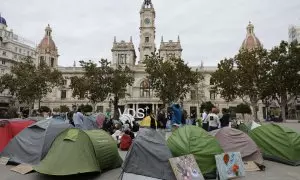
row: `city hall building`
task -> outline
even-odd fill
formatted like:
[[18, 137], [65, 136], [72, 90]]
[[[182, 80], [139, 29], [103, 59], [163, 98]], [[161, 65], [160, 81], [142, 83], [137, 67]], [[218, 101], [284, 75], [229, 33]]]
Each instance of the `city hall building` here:
[[[128, 107], [133, 109], [144, 108], [150, 108], [155, 112], [162, 103], [155, 95], [146, 77], [144, 62], [146, 55], [151, 55], [152, 52], [158, 52], [165, 60], [171, 57], [181, 57], [183, 49], [181, 45], [180, 37], [174, 37], [175, 40], [171, 40], [165, 41], [162, 36], [159, 47], [155, 44], [156, 34], [156, 14], [153, 3], [149, 0], [144, 0], [139, 12], [140, 20], [140, 33], [139, 35], [140, 39], [139, 46], [135, 47], [132, 41], [132, 37], [128, 37], [129, 41], [119, 40], [115, 37], [112, 43], [112, 51], [111, 66], [122, 65], [126, 65], [134, 71], [135, 80], [132, 86], [127, 86], [127, 93], [130, 95], [121, 99], [119, 103], [121, 109]], [[78, 99], [72, 97], [72, 91], [69, 87], [71, 82], [70, 77], [75, 76], [82, 76], [84, 69], [76, 66], [74, 61], [74, 65], [67, 67], [62, 67], [58, 65], [59, 58], [59, 54], [57, 46], [52, 35], [52, 28], [48, 25], [45, 29], [45, 34], [43, 38], [37, 46], [25, 40], [8, 29], [8, 25], [4, 17], [0, 17], [0, 75], [10, 72], [10, 68], [14, 63], [19, 61], [26, 56], [30, 56], [34, 58], [37, 65], [41, 61], [46, 61], [50, 67], [56, 68], [62, 72], [65, 79], [63, 86], [54, 88], [52, 92], [47, 95], [40, 103], [41, 106], [47, 106], [53, 109], [58, 108], [62, 105], [66, 105], [71, 108], [73, 105], [77, 105], [89, 103], [88, 99]], [[237, 104], [242, 103], [240, 99], [229, 103], [225, 102], [219, 95], [210, 90], [211, 85], [210, 80], [211, 75], [217, 68], [217, 66], [211, 67], [204, 67], [200, 61], [198, 67], [192, 67], [193, 71], [197, 69], [203, 72], [205, 76], [204, 81], [200, 82], [196, 87], [192, 88], [190, 92], [183, 101], [183, 107], [189, 113], [194, 110], [199, 113], [199, 109], [202, 102], [210, 101], [220, 108], [236, 107]], [[246, 48], [252, 48], [262, 46], [259, 40], [254, 33], [254, 26], [249, 22], [245, 39], [242, 43], [241, 47]], [[14, 101], [14, 97], [11, 96], [8, 91], [4, 91], [0, 96], [0, 108], [7, 108], [9, 104]], [[104, 102], [98, 103], [96, 107], [98, 111], [105, 112], [107, 108], [112, 108], [112, 97], [108, 97]], [[262, 118], [263, 114], [263, 105], [259, 104], [259, 117]], [[39, 105], [38, 101], [33, 108], [37, 109]], [[137, 56], [139, 56], [139, 60], [137, 63]]]

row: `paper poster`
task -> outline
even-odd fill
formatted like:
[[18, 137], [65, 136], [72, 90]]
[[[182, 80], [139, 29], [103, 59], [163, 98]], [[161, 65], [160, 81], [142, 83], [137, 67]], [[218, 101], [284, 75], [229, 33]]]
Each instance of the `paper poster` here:
[[20, 164], [20, 165], [14, 167], [9, 170], [14, 171], [23, 175], [24, 175], [33, 171], [33, 169], [31, 165], [24, 164]]
[[1, 157], [0, 160], [0, 165], [6, 165], [8, 162], [10, 158], [6, 157]]
[[169, 161], [170, 163], [177, 180], [204, 180], [204, 178], [199, 168], [193, 155], [185, 155], [187, 156], [182, 156], [174, 158], [170, 158]]
[[225, 180], [232, 179], [245, 176], [245, 171], [244, 164], [242, 160], [241, 155], [239, 152], [230, 152], [228, 153], [224, 153], [219, 155], [215, 155], [216, 163], [218, 171], [219, 177], [220, 175], [220, 180]]

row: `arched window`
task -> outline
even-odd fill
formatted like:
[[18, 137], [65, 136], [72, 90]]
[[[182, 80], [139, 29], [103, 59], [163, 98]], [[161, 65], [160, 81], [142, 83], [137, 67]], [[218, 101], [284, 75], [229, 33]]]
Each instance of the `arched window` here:
[[143, 81], [142, 81], [140, 85], [140, 97], [150, 97], [151, 93], [151, 89], [149, 80], [147, 79]]

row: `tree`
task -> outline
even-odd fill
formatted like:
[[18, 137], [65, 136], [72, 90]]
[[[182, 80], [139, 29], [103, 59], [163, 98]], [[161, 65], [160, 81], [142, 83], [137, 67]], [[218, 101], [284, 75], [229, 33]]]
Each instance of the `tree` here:
[[127, 66], [123, 67], [119, 65], [115, 68], [111, 67], [109, 73], [110, 79], [110, 83], [109, 88], [110, 86], [110, 90], [109, 92], [113, 95], [114, 115], [113, 119], [118, 119], [119, 117], [118, 104], [120, 99], [126, 96], [127, 86], [131, 86], [133, 84], [134, 80], [134, 72]]
[[88, 113], [93, 111], [93, 107], [91, 105], [87, 104], [83, 105], [85, 104], [81, 104], [79, 107], [84, 113]]
[[240, 50], [234, 59], [226, 59], [222, 61], [218, 64], [218, 68], [216, 72], [212, 74], [212, 79], [215, 84], [213, 89], [217, 89], [221, 95], [227, 102], [235, 100], [238, 97], [242, 99], [246, 104], [250, 105], [253, 109], [254, 115], [254, 119], [258, 120], [257, 114], [258, 108], [258, 104], [259, 100], [263, 99], [265, 95], [265, 90], [267, 83], [268, 78], [268, 74], [271, 68], [271, 64], [269, 59], [267, 50], [262, 48], [258, 48], [250, 50], [244, 49]]
[[69, 107], [65, 105], [61, 105], [60, 107], [60, 111], [61, 113], [65, 113], [70, 112], [70, 111]]
[[173, 57], [167, 60], [164, 59], [153, 53], [150, 57], [148, 56], [145, 61], [146, 69], [145, 71], [148, 73], [148, 78], [150, 82], [152, 88], [155, 92], [156, 97], [158, 97], [165, 105], [173, 102], [177, 102], [179, 100], [186, 97], [186, 94], [190, 91], [191, 87], [199, 83], [203, 78], [202, 74], [198, 71], [193, 71], [181, 58], [177, 58]]
[[40, 113], [45, 112], [49, 113], [51, 111], [49, 107], [47, 106], [41, 106], [39, 109], [39, 111]]
[[251, 114], [252, 112], [250, 106], [246, 104], [242, 103], [238, 105], [237, 104], [236, 113], [241, 113], [243, 117], [243, 119], [245, 119], [244, 115], [247, 114]]
[[99, 66], [91, 61], [80, 61], [81, 66], [83, 67], [85, 71], [83, 76], [79, 77], [75, 76], [71, 78], [71, 82], [70, 87], [73, 91], [72, 95], [73, 97], [77, 97], [81, 99], [86, 98], [93, 104], [93, 108], [95, 111], [95, 107], [97, 103], [104, 101], [107, 97], [110, 91], [111, 77], [109, 74], [110, 72], [109, 62], [105, 59], [101, 59], [101, 61], [99, 61], [100, 65], [101, 66]]
[[202, 114], [204, 110], [208, 111], [208, 112], [212, 110], [213, 106], [214, 107], [216, 106], [210, 101], [206, 101], [208, 102], [204, 102], [201, 104], [200, 111]]
[[288, 42], [282, 41], [279, 46], [275, 46], [269, 53], [269, 57], [272, 63], [272, 67], [269, 75], [268, 84], [266, 90], [266, 94], [270, 95], [272, 99], [277, 101], [281, 108], [281, 113], [283, 121], [287, 120], [286, 119], [286, 107], [290, 101], [299, 95], [300, 91], [300, 75], [298, 74], [300, 70], [300, 66], [298, 66], [300, 63], [300, 48], [297, 48], [297, 42], [289, 44]]
[[36, 100], [40, 100], [44, 97], [49, 93], [51, 93], [53, 88], [59, 85], [63, 82], [62, 79], [62, 74], [56, 69], [50, 68], [43, 60], [39, 65], [35, 65], [31, 57], [28, 56], [21, 61], [15, 63], [11, 70], [11, 74], [6, 74], [0, 78], [0, 91], [2, 92], [6, 89], [8, 89], [12, 95], [16, 96], [19, 102], [26, 103], [29, 107], [29, 113], [31, 113], [31, 110]]
[[220, 94], [223, 99], [227, 102], [233, 101], [237, 98], [239, 89], [237, 88], [239, 87], [237, 83], [238, 79], [236, 68], [234, 66], [234, 61], [231, 57], [231, 59], [228, 59], [224, 58], [226, 59], [220, 61], [218, 65], [218, 69], [213, 73], [212, 72], [211, 83], [214, 84], [212, 88], [215, 92]]
[[237, 67], [237, 82], [239, 86], [238, 89], [238, 94], [241, 99], [247, 104], [252, 106], [255, 120], [258, 120], [257, 112], [258, 110], [258, 104], [259, 100], [263, 99], [264, 92], [266, 85], [268, 81], [268, 74], [271, 68], [271, 64], [268, 57], [268, 53], [266, 49], [260, 48], [252, 50], [242, 50], [236, 55], [235, 60]]

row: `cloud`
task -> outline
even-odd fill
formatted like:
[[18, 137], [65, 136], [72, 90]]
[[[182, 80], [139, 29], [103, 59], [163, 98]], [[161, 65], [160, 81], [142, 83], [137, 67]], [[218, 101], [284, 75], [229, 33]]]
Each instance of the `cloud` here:
[[[159, 46], [161, 36], [164, 35], [164, 40], [172, 39], [176, 40], [178, 35], [180, 35], [183, 51], [183, 58], [193, 65], [199, 65], [203, 59], [204, 65], [211, 66], [216, 66], [221, 58], [233, 56], [238, 50], [245, 36], [247, 23], [251, 20], [255, 26], [255, 33], [267, 49], [277, 44], [282, 40], [287, 40], [288, 36], [288, 26], [291, 24], [300, 24], [299, 18], [300, 0], [289, 0], [289, 4], [281, 0], [253, 0], [249, 1], [243, 0], [238, 1], [234, 0], [213, 0], [209, 1], [205, 0], [152, 0], [156, 11], [156, 45]], [[104, 58], [111, 59], [111, 49], [114, 35], [119, 40], [128, 40], [132, 36], [138, 54], [139, 34], [139, 11], [143, 0], [136, 1], [130, 0], [92, 0], [86, 1], [62, 0], [28, 0], [24, 1], [16, 0], [5, 0], [1, 4], [0, 11], [7, 20], [9, 28], [13, 28], [15, 33], [38, 43], [44, 35], [44, 29], [49, 22], [53, 30], [53, 36], [60, 53], [59, 64], [65, 66], [71, 66], [74, 60]]]

